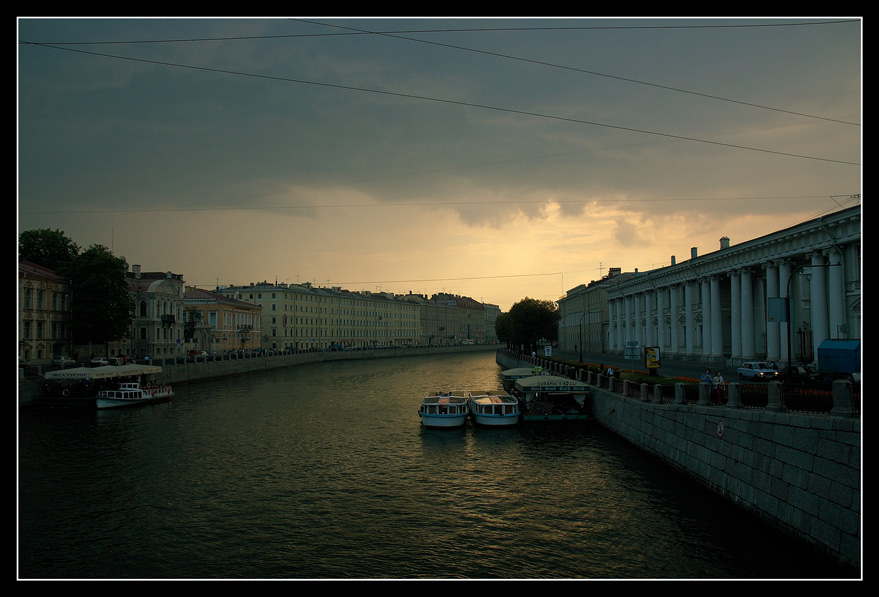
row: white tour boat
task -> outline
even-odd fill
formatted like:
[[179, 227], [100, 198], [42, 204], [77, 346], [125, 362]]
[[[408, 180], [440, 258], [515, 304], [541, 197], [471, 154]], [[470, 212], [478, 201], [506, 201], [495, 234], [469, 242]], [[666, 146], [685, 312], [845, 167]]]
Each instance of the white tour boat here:
[[518, 402], [515, 398], [504, 391], [495, 392], [469, 392], [470, 400], [470, 409], [473, 422], [477, 425], [487, 427], [510, 427], [518, 424], [520, 411]]
[[523, 421], [581, 421], [588, 419], [586, 401], [589, 391], [589, 386], [584, 382], [559, 376], [536, 376], [517, 380], [513, 391], [519, 401]]
[[118, 407], [170, 400], [169, 399], [173, 396], [173, 392], [170, 386], [141, 387], [139, 383], [121, 383], [117, 389], [100, 391], [96, 398], [96, 405], [98, 409]]
[[457, 428], [465, 425], [469, 412], [467, 395], [463, 392], [457, 391], [450, 392], [439, 392], [423, 397], [418, 413], [423, 426], [429, 428]]

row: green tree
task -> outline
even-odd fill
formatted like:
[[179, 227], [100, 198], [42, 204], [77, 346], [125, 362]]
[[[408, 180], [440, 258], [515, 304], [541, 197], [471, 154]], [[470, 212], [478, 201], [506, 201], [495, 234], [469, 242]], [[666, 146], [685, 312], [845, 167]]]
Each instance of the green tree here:
[[535, 351], [539, 340], [552, 342], [558, 339], [558, 324], [560, 316], [558, 309], [553, 301], [533, 299], [527, 297], [512, 306], [508, 314], [509, 320], [502, 325], [508, 326], [509, 342], [515, 345], [524, 347], [526, 351]]
[[498, 340], [505, 343], [507, 348], [511, 348], [513, 343], [512, 332], [512, 320], [509, 313], [502, 313], [495, 319], [495, 330]]
[[104, 245], [92, 245], [71, 263], [69, 274], [71, 281], [71, 315], [74, 339], [77, 344], [91, 343], [104, 344], [113, 341], [125, 339], [128, 335], [132, 318], [133, 306], [126, 274], [126, 266], [124, 260], [116, 257]]
[[66, 236], [62, 230], [38, 229], [21, 232], [19, 236], [19, 258], [29, 261], [68, 276], [68, 269], [79, 254], [80, 250], [79, 246]]

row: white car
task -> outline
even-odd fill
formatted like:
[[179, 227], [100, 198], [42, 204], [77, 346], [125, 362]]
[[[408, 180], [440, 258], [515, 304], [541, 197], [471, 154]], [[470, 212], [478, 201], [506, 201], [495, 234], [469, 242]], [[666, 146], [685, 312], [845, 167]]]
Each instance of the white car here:
[[91, 360], [91, 365], [94, 366], [104, 366], [109, 364], [109, 362], [107, 358], [103, 357], [96, 357]]
[[778, 377], [778, 370], [771, 367], [769, 363], [758, 361], [753, 361], [749, 362], [745, 362], [737, 370], [739, 379], [754, 379], [763, 380], [774, 379]]

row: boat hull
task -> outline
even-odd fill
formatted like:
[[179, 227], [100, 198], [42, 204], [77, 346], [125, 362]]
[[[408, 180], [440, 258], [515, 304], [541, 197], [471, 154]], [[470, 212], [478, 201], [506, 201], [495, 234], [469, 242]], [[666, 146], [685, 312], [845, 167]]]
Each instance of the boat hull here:
[[116, 399], [99, 397], [95, 399], [95, 404], [98, 409], [116, 408], [169, 401], [173, 395], [167, 393], [154, 396], [151, 395], [147, 397], [133, 399]]
[[521, 405], [523, 422], [547, 422], [554, 421], [558, 422], [571, 421], [584, 421], [589, 419], [588, 414], [581, 408], [577, 407], [571, 408], [571, 405], [566, 404], [564, 409], [559, 408], [559, 405], [552, 402], [534, 402]]
[[139, 398], [105, 398], [99, 395], [95, 400], [95, 405], [99, 408], [119, 408], [125, 406], [135, 406], [139, 404], [148, 404], [158, 402], [166, 402], [171, 400], [172, 393], [164, 392], [154, 395], [145, 393], [143, 397]]
[[422, 427], [436, 429], [450, 429], [463, 427], [466, 423], [466, 414], [462, 415], [427, 415], [420, 413], [421, 419]]
[[479, 415], [473, 414], [473, 423], [478, 426], [500, 428], [517, 426], [519, 422], [519, 415]]
[[584, 421], [588, 420], [588, 416], [585, 414], [567, 414], [557, 415], [559, 414], [549, 415], [522, 415], [523, 422], [561, 422]]

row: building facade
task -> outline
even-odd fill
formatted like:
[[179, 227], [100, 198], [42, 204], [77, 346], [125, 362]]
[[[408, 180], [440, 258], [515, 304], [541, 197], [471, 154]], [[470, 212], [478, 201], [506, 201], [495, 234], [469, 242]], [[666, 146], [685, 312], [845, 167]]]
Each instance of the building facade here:
[[184, 306], [183, 319], [184, 327], [187, 331], [188, 349], [196, 349], [214, 354], [219, 354], [242, 350], [262, 349], [262, 309], [257, 305], [244, 301], [237, 300], [215, 292], [192, 288], [184, 291]]
[[72, 340], [69, 327], [71, 311], [71, 297], [69, 280], [52, 270], [28, 261], [19, 260], [19, 360], [35, 364], [49, 364], [54, 356], [72, 356]]
[[620, 268], [610, 268], [608, 275], [600, 280], [592, 281], [588, 284], [582, 284], [570, 290], [557, 302], [559, 310], [559, 325], [558, 346], [560, 350], [586, 354], [600, 354], [608, 351], [607, 341], [609, 321], [608, 312], [608, 289], [635, 275], [634, 273], [623, 273]]
[[758, 359], [774, 362], [814, 362], [822, 340], [861, 338], [861, 208], [845, 209], [735, 246], [722, 237], [719, 250], [700, 256], [694, 248], [688, 261], [637, 275], [608, 288], [608, 326], [606, 338], [609, 353], [623, 354], [627, 349], [655, 346], [665, 355], [681, 361], [718, 364]]
[[216, 289], [220, 294], [257, 305], [262, 308], [261, 333], [263, 348], [308, 350], [380, 348], [399, 346], [417, 346], [420, 340], [420, 313], [417, 304], [387, 293], [351, 292], [338, 287], [316, 288], [307, 283], [302, 285], [274, 284], [264, 282], [243, 286], [232, 286]]
[[134, 307], [130, 331], [128, 339], [110, 344], [108, 356], [125, 356], [136, 359], [151, 358], [172, 358], [185, 355], [183, 327], [184, 283], [182, 275], [169, 272], [142, 272], [140, 265], [133, 265], [127, 275]]

